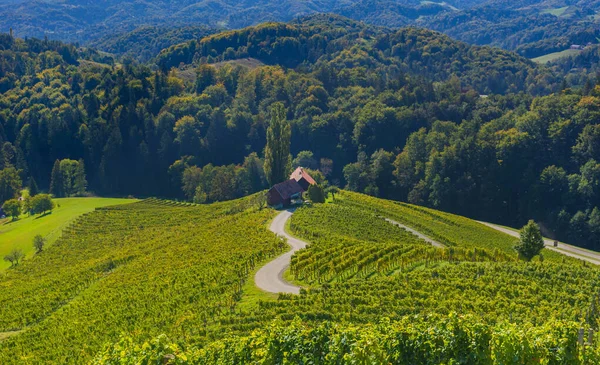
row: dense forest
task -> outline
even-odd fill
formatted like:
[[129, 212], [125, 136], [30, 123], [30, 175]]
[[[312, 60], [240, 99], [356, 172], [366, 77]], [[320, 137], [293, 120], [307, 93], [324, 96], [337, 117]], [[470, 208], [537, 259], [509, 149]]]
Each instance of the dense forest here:
[[89, 46], [125, 58], [133, 59], [141, 63], [148, 62], [157, 55], [164, 49], [174, 45], [201, 38], [217, 32], [217, 30], [203, 26], [187, 26], [179, 27], [157, 26], [142, 26], [130, 32], [124, 32], [110, 33], [99, 39], [89, 42]]
[[[0, 120], [1, 166], [14, 185], [16, 171], [23, 186], [34, 180], [42, 190], [49, 190], [51, 170], [57, 159], [84, 160], [89, 189], [97, 194], [157, 196], [213, 202], [238, 197], [267, 187], [262, 166], [270, 108], [276, 102], [282, 102], [291, 128], [291, 151], [298, 164], [322, 171], [329, 183], [381, 197], [394, 198], [515, 226], [532, 217], [544, 223], [549, 235], [591, 243], [598, 228], [600, 197], [595, 127], [600, 91], [594, 88], [595, 78], [588, 78], [585, 88], [572, 89], [553, 70], [497, 48], [471, 46], [429, 30], [406, 28], [395, 31], [357, 23], [343, 17], [319, 15], [288, 23], [270, 23], [235, 31], [224, 32], [168, 48], [159, 54], [156, 67], [128, 61], [117, 64], [103, 54], [54, 41], [0, 36], [1, 57], [0, 72]], [[203, 187], [199, 199], [195, 191], [199, 184]]]

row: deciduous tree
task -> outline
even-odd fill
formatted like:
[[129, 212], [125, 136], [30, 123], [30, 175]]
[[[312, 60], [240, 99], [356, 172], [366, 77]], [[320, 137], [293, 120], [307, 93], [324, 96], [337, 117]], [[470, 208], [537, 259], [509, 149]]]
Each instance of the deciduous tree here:
[[79, 196], [83, 196], [86, 192], [88, 183], [86, 177], [84, 159], [79, 159], [75, 172], [73, 189], [75, 194]]
[[35, 236], [33, 240], [33, 245], [35, 250], [37, 254], [41, 253], [46, 243], [46, 241], [44, 237], [41, 235], [39, 234]]
[[33, 214], [44, 214], [54, 209], [54, 203], [51, 198], [49, 194], [39, 194], [33, 198], [31, 203], [32, 207]]
[[5, 256], [4, 255], [4, 260], [10, 263], [12, 268], [13, 265], [14, 266], [18, 265], [24, 256], [24, 254], [22, 250], [18, 249], [13, 249], [10, 253]]
[[515, 249], [520, 256], [528, 261], [529, 261], [534, 257], [539, 254], [544, 247], [544, 243], [542, 235], [538, 225], [533, 221], [533, 220], [529, 220], [529, 222], [521, 229], [520, 234], [520, 239], [515, 245]]
[[19, 216], [21, 212], [21, 204], [19, 200], [15, 199], [10, 199], [5, 202], [2, 207], [4, 211], [8, 216], [12, 217], [13, 221], [17, 219]]
[[19, 171], [11, 166], [0, 171], [0, 202], [3, 202], [7, 200], [15, 197], [20, 190], [22, 186], [22, 181], [19, 175]]

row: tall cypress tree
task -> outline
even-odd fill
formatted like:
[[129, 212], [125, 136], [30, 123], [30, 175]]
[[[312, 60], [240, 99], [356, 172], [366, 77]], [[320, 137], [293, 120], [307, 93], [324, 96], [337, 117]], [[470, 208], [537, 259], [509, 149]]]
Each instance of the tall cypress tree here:
[[55, 197], [64, 197], [65, 193], [64, 188], [64, 183], [63, 176], [62, 172], [60, 168], [60, 161], [56, 160], [53, 167], [51, 175], [51, 180], [49, 192]]
[[271, 118], [270, 125], [267, 131], [267, 143], [265, 149], [265, 157], [264, 168], [266, 177], [269, 183], [273, 185], [287, 180], [291, 169], [291, 157], [290, 153], [291, 133], [291, 128], [286, 118], [284, 105], [279, 102], [273, 105], [271, 109]]

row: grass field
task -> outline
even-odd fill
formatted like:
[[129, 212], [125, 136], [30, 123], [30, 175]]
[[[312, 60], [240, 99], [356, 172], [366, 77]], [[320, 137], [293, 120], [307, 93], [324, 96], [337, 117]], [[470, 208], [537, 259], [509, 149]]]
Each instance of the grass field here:
[[545, 64], [563, 57], [573, 56], [578, 54], [582, 51], [578, 50], [576, 50], [569, 49], [559, 52], [552, 53], [532, 59], [533, 61], [541, 64]]
[[559, 17], [561, 16], [568, 10], [569, 6], [564, 6], [566, 7], [556, 8], [546, 9], [541, 11], [541, 14], [549, 14]]
[[[0, 257], [3, 257], [13, 249], [17, 248], [22, 250], [28, 256], [32, 254], [33, 250], [32, 241], [34, 236], [40, 234], [46, 238], [49, 244], [53, 243], [59, 236], [61, 231], [64, 226], [76, 218], [83, 214], [94, 210], [95, 208], [128, 203], [136, 201], [131, 199], [105, 198], [64, 198], [55, 200], [57, 206], [52, 213], [41, 217], [37, 215], [29, 217], [24, 215], [18, 220], [13, 222], [7, 219], [0, 222]], [[3, 260], [0, 263], [0, 270], [6, 269], [10, 264]]]

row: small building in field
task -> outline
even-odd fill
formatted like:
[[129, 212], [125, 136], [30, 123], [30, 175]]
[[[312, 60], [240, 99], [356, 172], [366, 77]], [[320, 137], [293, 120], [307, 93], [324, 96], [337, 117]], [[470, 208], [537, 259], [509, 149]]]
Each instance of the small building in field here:
[[267, 201], [268, 205], [276, 207], [283, 207], [291, 205], [293, 199], [301, 198], [303, 192], [305, 191], [299, 183], [294, 179], [290, 179], [288, 180], [277, 184], [272, 187], [267, 193]]
[[305, 192], [306, 191], [307, 191], [309, 186], [312, 185], [316, 185], [316, 184], [315, 180], [301, 167], [299, 167], [290, 175], [290, 179], [295, 179]]

